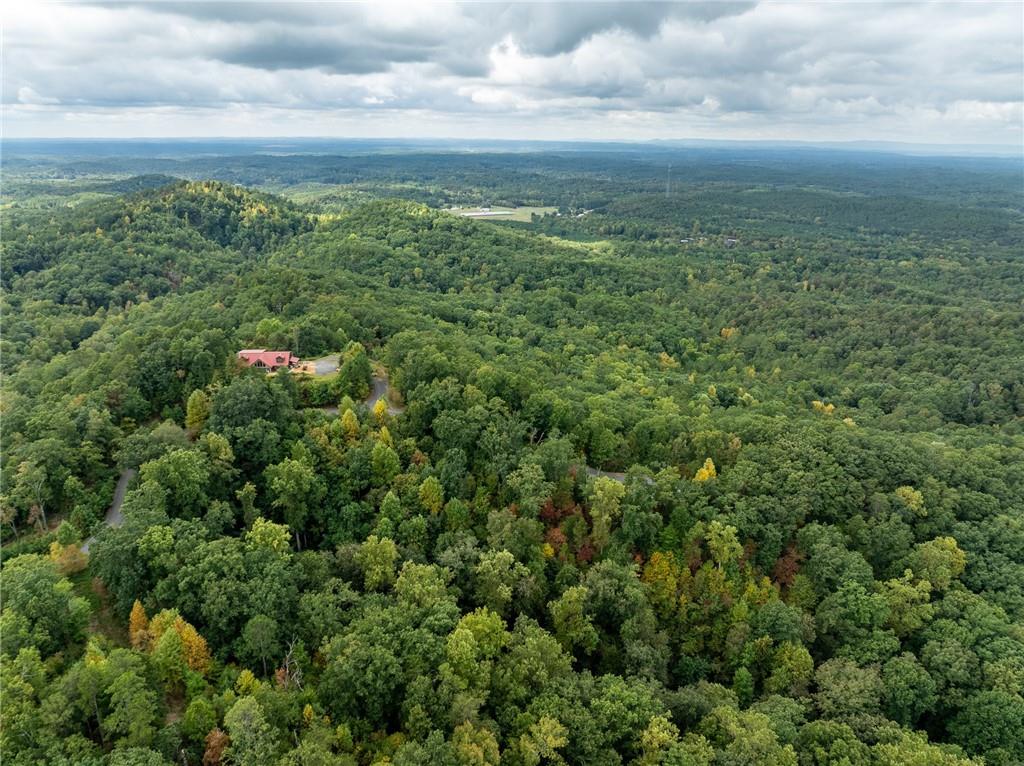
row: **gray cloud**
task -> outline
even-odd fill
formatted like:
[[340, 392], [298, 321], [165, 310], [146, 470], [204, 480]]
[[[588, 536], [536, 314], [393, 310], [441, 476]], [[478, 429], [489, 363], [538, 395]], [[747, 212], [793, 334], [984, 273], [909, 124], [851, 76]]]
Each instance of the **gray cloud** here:
[[466, 4], [166, 2], [32, 5], [10, 11], [5, 22], [3, 93], [9, 133], [68, 135], [114, 129], [188, 133], [262, 129], [264, 133], [322, 134], [340, 130], [403, 134], [443, 132], [562, 137], [672, 137], [881, 138], [911, 140], [1012, 143], [1021, 140], [1024, 8], [1017, 3], [939, 4], [798, 3], [656, 3], [634, 2]]

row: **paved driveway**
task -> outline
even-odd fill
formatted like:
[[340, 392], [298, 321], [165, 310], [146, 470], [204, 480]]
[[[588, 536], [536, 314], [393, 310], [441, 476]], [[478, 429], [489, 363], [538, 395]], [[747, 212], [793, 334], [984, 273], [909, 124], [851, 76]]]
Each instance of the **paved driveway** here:
[[[124, 519], [121, 509], [125, 496], [127, 488], [132, 479], [136, 476], [137, 472], [136, 468], [126, 468], [121, 474], [117, 483], [112, 503], [105, 516], [104, 523], [110, 526], [117, 527], [123, 523]], [[90, 537], [85, 541], [81, 547], [82, 551], [87, 553], [92, 542], [95, 542], [95, 537]]]

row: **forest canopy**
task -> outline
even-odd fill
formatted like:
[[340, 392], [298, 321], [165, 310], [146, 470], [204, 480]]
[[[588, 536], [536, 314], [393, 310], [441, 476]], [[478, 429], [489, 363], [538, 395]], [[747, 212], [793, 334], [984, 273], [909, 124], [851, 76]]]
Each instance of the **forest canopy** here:
[[[0, 751], [10, 764], [370, 764], [841, 765], [1009, 766], [1024, 762], [1024, 230], [1019, 163], [804, 155], [741, 163], [714, 151], [673, 154], [678, 181], [666, 190], [662, 152], [557, 153], [179, 158], [14, 158], [2, 208], [3, 532]], [[238, 363], [238, 350], [280, 348], [325, 364], [326, 373], [261, 372]], [[551, 206], [527, 222], [471, 221], [452, 206]]]

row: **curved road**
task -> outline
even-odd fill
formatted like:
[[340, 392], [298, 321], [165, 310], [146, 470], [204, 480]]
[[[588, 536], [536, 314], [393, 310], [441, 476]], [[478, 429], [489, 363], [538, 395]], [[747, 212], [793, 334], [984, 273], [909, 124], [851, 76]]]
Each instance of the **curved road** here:
[[[391, 390], [386, 372], [374, 373], [371, 379], [371, 387], [369, 395], [363, 400], [363, 404], [371, 411], [379, 400], [384, 398], [388, 414], [393, 416], [401, 413], [405, 408], [392, 403], [389, 396]], [[324, 412], [331, 415], [338, 415], [340, 411], [338, 405], [323, 405], [319, 409]]]
[[588, 466], [585, 466], [586, 473], [592, 477], [606, 477], [621, 482], [625, 482], [626, 474], [623, 472], [617, 472], [605, 471]]
[[[122, 471], [115, 489], [113, 500], [111, 505], [108, 509], [104, 519], [105, 524], [116, 527], [123, 523], [124, 518], [121, 512], [121, 507], [123, 503], [128, 485], [138, 472], [135, 468], [127, 468]], [[91, 543], [95, 541], [95, 535], [85, 541], [81, 547], [82, 551], [88, 553]]]
[[[109, 526], [118, 527], [123, 523], [124, 519], [121, 509], [123, 504], [128, 486], [138, 473], [136, 468], [127, 468], [122, 471], [116, 486], [112, 502], [104, 518], [104, 523]], [[393, 404], [386, 398], [389, 391], [388, 379], [385, 373], [373, 375], [372, 381], [371, 392], [364, 402], [371, 410], [378, 400], [385, 398], [389, 415], [396, 415], [402, 412], [404, 408]], [[592, 477], [602, 476], [621, 482], [625, 481], [626, 476], [624, 472], [603, 471], [589, 466], [585, 466], [586, 473]], [[91, 543], [95, 541], [95, 535], [85, 541], [81, 547], [82, 552], [88, 553]], [[338, 408], [334, 406], [320, 408], [338, 415]]]
[[[105, 515], [104, 522], [107, 526], [119, 527], [124, 520], [121, 510], [128, 486], [137, 474], [137, 468], [127, 468], [122, 471], [116, 486], [112, 502]], [[396, 415], [402, 412], [405, 408], [394, 404], [388, 398], [390, 387], [386, 373], [382, 372], [373, 374], [370, 393], [363, 403], [371, 410], [379, 399], [384, 398], [389, 415]], [[317, 374], [328, 374], [338, 369], [337, 356], [315, 361]], [[88, 553], [90, 546], [95, 540], [95, 536], [91, 536], [80, 546], [83, 552]], [[332, 414], [338, 415], [338, 406], [326, 406], [321, 409]]]
[[382, 371], [373, 375], [371, 381], [371, 390], [370, 394], [364, 401], [367, 407], [372, 410], [372, 409], [380, 399], [384, 398], [387, 409], [388, 415], [397, 415], [403, 411], [404, 407], [398, 406], [392, 403], [389, 396], [390, 388], [389, 381], [386, 372]]

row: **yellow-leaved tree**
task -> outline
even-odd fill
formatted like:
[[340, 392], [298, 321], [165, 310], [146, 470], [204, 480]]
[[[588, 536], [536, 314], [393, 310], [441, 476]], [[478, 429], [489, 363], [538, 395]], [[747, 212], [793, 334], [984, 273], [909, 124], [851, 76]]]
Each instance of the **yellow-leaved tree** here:
[[341, 420], [342, 429], [348, 441], [352, 441], [359, 437], [360, 426], [358, 418], [354, 412], [350, 409], [346, 409], [343, 414]]
[[701, 468], [696, 472], [693, 478], [694, 482], [703, 482], [716, 477], [717, 473], [715, 465], [712, 459], [708, 457]]

